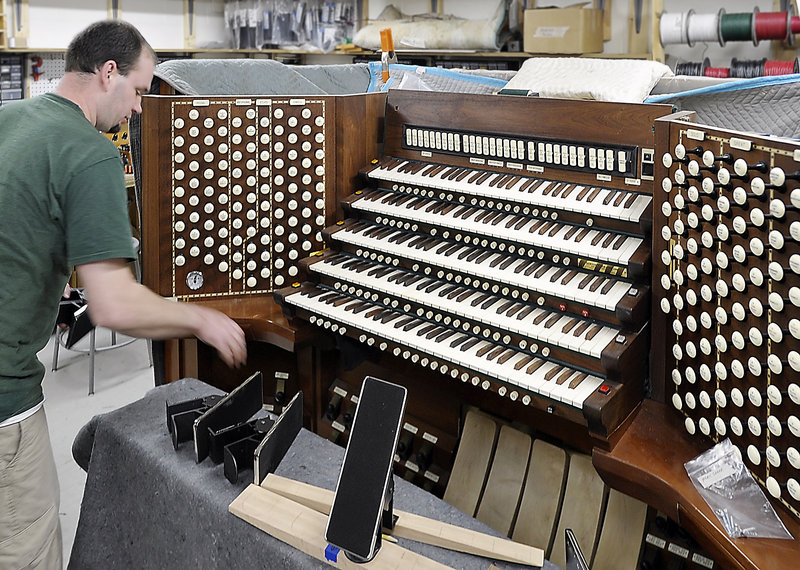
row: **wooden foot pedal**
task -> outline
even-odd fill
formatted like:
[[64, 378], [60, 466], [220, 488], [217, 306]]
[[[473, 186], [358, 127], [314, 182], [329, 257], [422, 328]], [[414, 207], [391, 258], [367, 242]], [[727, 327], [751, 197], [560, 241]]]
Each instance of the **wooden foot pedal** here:
[[603, 482], [593, 467], [590, 456], [576, 453], [571, 455], [567, 483], [555, 541], [549, 557], [550, 561], [562, 567], [566, 567], [566, 557], [564, 537], [566, 528], [572, 530], [587, 560], [591, 564], [607, 494], [607, 490]]
[[347, 556], [358, 562], [370, 561], [380, 548], [381, 520], [386, 509], [391, 517], [393, 459], [403, 418], [407, 393], [404, 387], [368, 376], [362, 385], [357, 409], [353, 422], [324, 538], [333, 545], [343, 550]]
[[479, 412], [470, 409], [466, 416], [461, 438], [451, 474], [443, 497], [445, 501], [471, 516], [475, 515], [481, 493], [483, 489], [492, 455], [497, 431], [497, 425], [494, 420]]
[[230, 504], [229, 509], [231, 513], [282, 541], [305, 552], [315, 558], [338, 568], [356, 569], [363, 568], [375, 568], [403, 570], [409, 568], [432, 569], [446, 569], [446, 566], [387, 541], [371, 562], [364, 564], [353, 562], [343, 555], [331, 553], [324, 538], [327, 517], [317, 511], [255, 485], [251, 484]]
[[528, 472], [518, 515], [512, 535], [515, 541], [542, 548], [547, 552], [551, 551], [567, 473], [567, 455], [564, 449], [541, 440], [536, 440], [533, 444], [528, 468]]
[[520, 500], [525, 479], [531, 447], [531, 436], [504, 424], [501, 428], [491, 469], [477, 513], [476, 518], [505, 535], [509, 535]]
[[607, 507], [600, 538], [592, 566], [593, 570], [614, 570], [622, 568], [635, 568], [638, 561], [646, 523], [647, 505], [612, 488], [609, 493]]
[[[393, 529], [383, 529], [398, 538], [404, 538], [448, 549], [498, 560], [539, 567], [544, 564], [544, 550], [509, 540], [466, 529], [403, 511], [395, 511], [396, 521]], [[334, 493], [328, 490], [276, 475], [270, 473], [261, 485], [263, 488], [325, 514], [329, 513]]]

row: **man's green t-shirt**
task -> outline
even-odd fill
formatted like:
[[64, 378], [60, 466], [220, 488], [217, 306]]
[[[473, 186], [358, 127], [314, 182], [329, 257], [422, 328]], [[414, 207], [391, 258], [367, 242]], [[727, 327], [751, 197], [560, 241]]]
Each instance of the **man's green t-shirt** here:
[[37, 360], [37, 354], [46, 344], [53, 331], [59, 301], [73, 266], [113, 258], [132, 259], [133, 252], [122, 166], [117, 148], [94, 128], [77, 105], [54, 93], [0, 107], [0, 422], [33, 407], [43, 399], [41, 384], [45, 367]]

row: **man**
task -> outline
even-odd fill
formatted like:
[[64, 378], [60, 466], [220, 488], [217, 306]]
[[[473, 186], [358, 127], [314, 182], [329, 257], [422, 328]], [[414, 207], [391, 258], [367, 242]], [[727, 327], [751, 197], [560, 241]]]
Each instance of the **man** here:
[[140, 111], [142, 95], [149, 90], [157, 57], [136, 28], [119, 20], [94, 23], [74, 38], [66, 51], [66, 72], [55, 93], [0, 107], [0, 568], [61, 568], [61, 537], [58, 516], [59, 489], [44, 411], [41, 384], [45, 369], [35, 355], [45, 346], [54, 327], [58, 303], [72, 267], [76, 267], [87, 294], [90, 316], [95, 324], [135, 336], [154, 338], [196, 337], [215, 348], [230, 367], [243, 365], [246, 355], [245, 334], [235, 322], [218, 312], [161, 298], [137, 282], [126, 264], [133, 256], [122, 165], [116, 147], [97, 131], [107, 132]]

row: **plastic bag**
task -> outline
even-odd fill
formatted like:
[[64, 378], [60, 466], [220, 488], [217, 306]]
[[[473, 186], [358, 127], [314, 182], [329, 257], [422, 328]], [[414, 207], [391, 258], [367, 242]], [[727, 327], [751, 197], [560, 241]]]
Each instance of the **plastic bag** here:
[[731, 538], [748, 537], [793, 539], [777, 515], [761, 489], [745, 466], [737, 449], [726, 439], [684, 465], [693, 484], [723, 525], [724, 529]]

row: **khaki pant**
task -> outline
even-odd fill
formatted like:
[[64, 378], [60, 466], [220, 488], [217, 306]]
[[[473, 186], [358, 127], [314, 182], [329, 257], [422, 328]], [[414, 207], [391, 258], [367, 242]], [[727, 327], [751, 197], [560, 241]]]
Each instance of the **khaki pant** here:
[[0, 428], [0, 569], [9, 570], [34, 568], [45, 570], [62, 570], [62, 543], [59, 516], [59, 488], [44, 409], [42, 408], [28, 418], [16, 424]]

